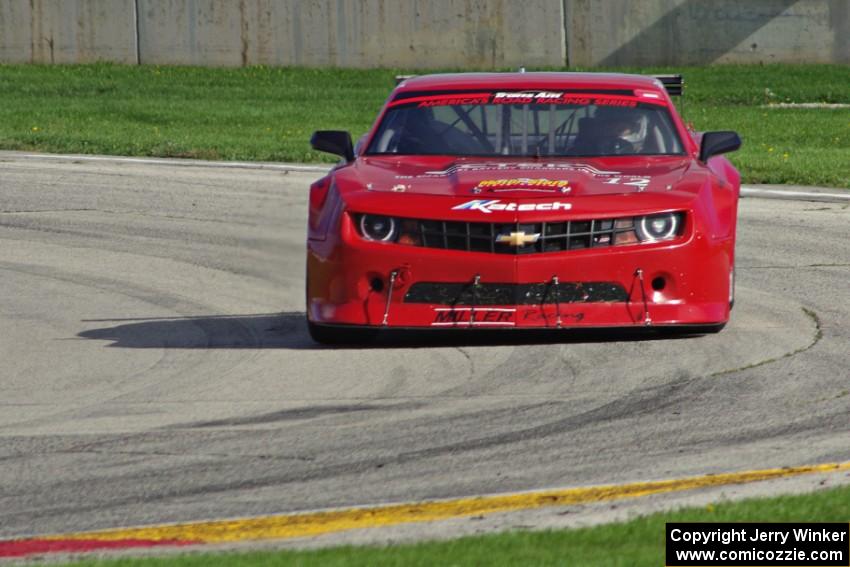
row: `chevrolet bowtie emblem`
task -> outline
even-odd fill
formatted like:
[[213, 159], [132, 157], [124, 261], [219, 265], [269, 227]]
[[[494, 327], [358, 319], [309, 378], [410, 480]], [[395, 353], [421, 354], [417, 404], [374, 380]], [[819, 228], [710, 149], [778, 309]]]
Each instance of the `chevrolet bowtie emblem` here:
[[521, 247], [527, 244], [531, 244], [537, 242], [541, 233], [527, 234], [521, 231], [519, 232], [513, 232], [500, 234], [496, 238], [496, 242], [502, 244], [507, 244], [512, 246]]

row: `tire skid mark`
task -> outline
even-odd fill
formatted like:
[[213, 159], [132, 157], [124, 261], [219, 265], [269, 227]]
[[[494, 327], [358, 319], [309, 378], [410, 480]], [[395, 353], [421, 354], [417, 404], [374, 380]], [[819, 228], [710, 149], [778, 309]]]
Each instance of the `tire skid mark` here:
[[[691, 397], [694, 393], [683, 391], [686, 385], [693, 385], [694, 380], [684, 383], [670, 384], [651, 388], [654, 392], [643, 398], [631, 395], [586, 412], [537, 426], [495, 435], [399, 453], [394, 456], [379, 457], [353, 461], [326, 464], [318, 468], [263, 475], [256, 474], [253, 478], [228, 482], [211, 483], [180, 489], [169, 488], [158, 493], [146, 493], [146, 502], [165, 501], [180, 498], [204, 496], [208, 497], [233, 491], [252, 490], [347, 476], [354, 476], [374, 470], [376, 466], [396, 465], [463, 452], [486, 449], [511, 443], [527, 442], [533, 439], [571, 431], [595, 421], [606, 421], [621, 417], [653, 412], [676, 404]], [[48, 515], [69, 511], [101, 511], [137, 502], [135, 496], [125, 499], [112, 499], [106, 504], [97, 504], [92, 506], [56, 507], [39, 511]], [[516, 416], [517, 408], [503, 410]], [[175, 467], [174, 474], [178, 473], [181, 467]], [[669, 394], [679, 392], [678, 398]], [[544, 401], [543, 405], [552, 405]]]
[[767, 359], [736, 368], [718, 371], [709, 375], [710, 378], [752, 369], [785, 359], [793, 357], [805, 352], [811, 349], [820, 342], [823, 337], [823, 331], [820, 319], [816, 312], [803, 306], [801, 311], [814, 323], [814, 333], [810, 343], [793, 351], [784, 354], [780, 356]]

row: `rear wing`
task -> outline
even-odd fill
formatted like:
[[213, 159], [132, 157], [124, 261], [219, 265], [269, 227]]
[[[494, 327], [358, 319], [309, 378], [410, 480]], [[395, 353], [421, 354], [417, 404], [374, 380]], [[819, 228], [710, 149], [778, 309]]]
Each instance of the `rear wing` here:
[[[669, 74], [667, 75], [654, 75], [654, 78], [661, 82], [670, 96], [682, 96], [684, 89], [684, 81], [681, 74]], [[418, 76], [413, 74], [406, 75], [395, 75], [395, 85], [397, 86], [406, 80]]]
[[656, 75], [653, 77], [661, 82], [670, 96], [682, 96], [684, 88], [684, 81], [681, 74], [671, 74], [669, 75]]

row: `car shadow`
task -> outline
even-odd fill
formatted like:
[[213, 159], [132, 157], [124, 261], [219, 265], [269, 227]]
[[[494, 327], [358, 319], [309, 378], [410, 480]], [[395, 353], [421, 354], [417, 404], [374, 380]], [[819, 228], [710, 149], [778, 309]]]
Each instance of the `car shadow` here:
[[318, 348], [317, 344], [309, 337], [303, 312], [283, 312], [263, 314], [224, 315], [126, 319], [87, 319], [83, 323], [112, 323], [111, 325], [82, 331], [77, 336], [81, 338], [107, 341], [111, 341], [110, 347], [137, 348], [211, 349], [253, 349], [276, 348], [303, 349]]
[[693, 334], [671, 333], [649, 328], [622, 329], [498, 330], [481, 329], [423, 330], [402, 330], [382, 331], [366, 342], [354, 342], [344, 345], [327, 346], [314, 342], [307, 331], [304, 311], [262, 314], [201, 316], [172, 318], [116, 319], [88, 319], [84, 323], [112, 323], [108, 326], [86, 330], [77, 334], [79, 338], [111, 342], [108, 347], [137, 348], [205, 349], [292, 349], [296, 350], [338, 348], [400, 348], [423, 347], [598, 343], [625, 341], [665, 340], [685, 338]]

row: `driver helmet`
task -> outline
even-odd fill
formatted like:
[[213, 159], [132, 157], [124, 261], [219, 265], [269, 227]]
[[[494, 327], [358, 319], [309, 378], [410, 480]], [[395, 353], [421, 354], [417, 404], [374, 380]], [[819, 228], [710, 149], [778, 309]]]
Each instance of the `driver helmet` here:
[[639, 144], [645, 139], [646, 135], [647, 122], [643, 112], [635, 108], [611, 107], [600, 106], [596, 109], [595, 117], [603, 136], [623, 139], [633, 144]]

